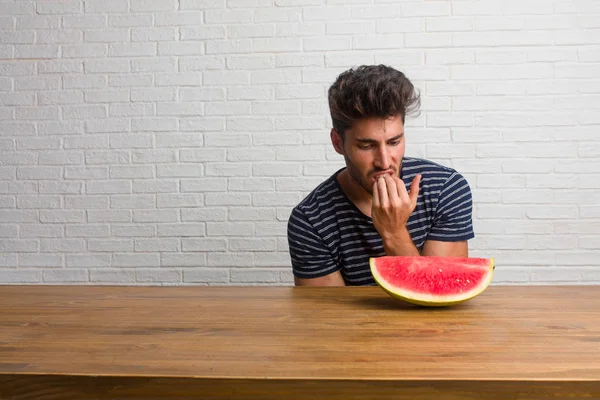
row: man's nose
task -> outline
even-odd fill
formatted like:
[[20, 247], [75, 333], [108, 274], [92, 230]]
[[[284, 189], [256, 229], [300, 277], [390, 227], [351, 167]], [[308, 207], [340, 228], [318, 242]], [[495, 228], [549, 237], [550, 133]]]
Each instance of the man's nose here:
[[381, 169], [385, 170], [390, 168], [390, 156], [388, 151], [386, 147], [384, 145], [383, 147], [379, 149], [376, 159], [376, 166]]

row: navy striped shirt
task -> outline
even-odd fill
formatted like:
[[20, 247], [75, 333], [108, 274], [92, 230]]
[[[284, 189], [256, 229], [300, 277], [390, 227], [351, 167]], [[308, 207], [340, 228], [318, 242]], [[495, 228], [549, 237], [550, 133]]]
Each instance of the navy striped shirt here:
[[[292, 266], [294, 275], [300, 278], [314, 278], [324, 276], [340, 270], [343, 278], [347, 285], [376, 285], [369, 268], [369, 257], [385, 256], [382, 240], [375, 228], [371, 218], [362, 213], [346, 196], [337, 180], [337, 175], [344, 169], [340, 169], [317, 187], [293, 209], [288, 222], [288, 240]], [[472, 239], [474, 235], [472, 224], [472, 200], [471, 191], [467, 181], [455, 170], [427, 160], [404, 157], [402, 164], [400, 177], [405, 183], [407, 192], [414, 177], [418, 174], [422, 174], [417, 204], [406, 225], [415, 246], [421, 251], [426, 240], [431, 240], [452, 242]]]

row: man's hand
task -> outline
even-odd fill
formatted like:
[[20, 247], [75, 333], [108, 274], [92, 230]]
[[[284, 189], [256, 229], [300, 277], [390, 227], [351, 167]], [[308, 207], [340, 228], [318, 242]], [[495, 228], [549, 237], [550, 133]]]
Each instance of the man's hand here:
[[413, 179], [410, 189], [410, 193], [407, 192], [403, 181], [396, 176], [386, 174], [377, 178], [373, 185], [372, 216], [373, 222], [376, 229], [382, 238], [387, 255], [418, 255], [418, 251], [414, 245], [406, 228], [406, 224], [411, 214], [414, 210], [416, 206], [421, 176], [420, 174]]

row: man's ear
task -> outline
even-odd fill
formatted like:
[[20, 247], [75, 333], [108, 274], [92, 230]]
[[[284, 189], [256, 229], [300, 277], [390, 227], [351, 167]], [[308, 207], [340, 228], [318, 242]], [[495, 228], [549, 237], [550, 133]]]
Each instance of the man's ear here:
[[341, 135], [337, 130], [333, 129], [331, 129], [330, 134], [331, 141], [333, 146], [335, 150], [338, 154], [344, 155], [343, 141]]

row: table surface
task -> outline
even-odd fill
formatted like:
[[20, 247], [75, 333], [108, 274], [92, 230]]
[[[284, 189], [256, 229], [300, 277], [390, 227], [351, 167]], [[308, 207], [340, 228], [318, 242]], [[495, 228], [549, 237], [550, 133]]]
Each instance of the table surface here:
[[411, 381], [482, 381], [575, 382], [600, 383], [600, 286], [492, 286], [470, 301], [452, 307], [430, 308], [415, 306], [393, 299], [377, 287], [314, 288], [308, 287], [137, 287], [115, 286], [9, 286], [0, 286], [0, 375], [49, 375], [109, 377], [145, 377], [248, 380]]

